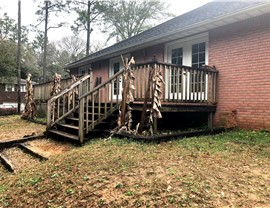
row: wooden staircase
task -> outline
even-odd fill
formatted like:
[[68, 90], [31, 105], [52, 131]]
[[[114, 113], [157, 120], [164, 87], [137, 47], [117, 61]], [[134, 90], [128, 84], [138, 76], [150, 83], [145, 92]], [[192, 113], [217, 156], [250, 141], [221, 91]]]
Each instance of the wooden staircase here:
[[120, 80], [123, 79], [123, 70], [120, 71], [105, 82], [93, 88], [92, 85], [92, 74], [86, 75], [79, 80], [69, 86], [58, 94], [54, 96], [48, 101], [47, 114], [47, 136], [53, 138], [71, 140], [69, 141], [80, 142], [82, 145], [92, 133], [101, 130], [110, 130], [116, 126], [118, 111], [121, 101], [119, 94], [115, 95], [115, 92], [120, 92], [121, 87], [119, 84]]
[[[48, 136], [53, 137], [55, 137], [59, 139], [64, 139], [75, 142], [79, 142], [79, 110], [77, 109], [70, 115], [66, 117], [60, 122], [56, 123], [53, 127], [48, 130]], [[116, 109], [112, 114], [108, 115], [106, 119], [104, 119], [95, 126], [96, 127], [89, 132], [94, 132], [107, 131], [112, 129], [116, 127], [117, 115], [118, 111]], [[88, 114], [84, 114], [84, 118], [83, 122], [86, 124], [87, 121], [86, 116], [88, 117], [88, 122], [92, 124], [92, 106], [89, 105]], [[105, 116], [105, 107], [103, 102], [101, 105], [101, 116]], [[97, 121], [98, 117], [98, 113], [94, 113], [94, 121]], [[84, 135], [87, 136], [91, 136], [89, 135]], [[85, 127], [84, 130], [85, 132]]]

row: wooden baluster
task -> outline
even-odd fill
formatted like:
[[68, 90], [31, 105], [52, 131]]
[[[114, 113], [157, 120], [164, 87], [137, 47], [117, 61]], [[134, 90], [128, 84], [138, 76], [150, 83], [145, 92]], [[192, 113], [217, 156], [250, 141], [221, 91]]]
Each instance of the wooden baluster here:
[[209, 90], [209, 92], [210, 96], [208, 96], [207, 101], [209, 103], [213, 103], [214, 99], [213, 95], [214, 97], [214, 76], [213, 72], [209, 72], [209, 76], [208, 80], [209, 79], [212, 81], [208, 83], [210, 83], [208, 88]]
[[75, 108], [75, 103], [76, 97], [75, 99], [76, 93], [75, 95], [75, 90], [73, 90], [72, 93], [72, 101], [73, 105], [72, 103], [73, 107], [72, 105], [73, 109]]
[[185, 68], [185, 100], [186, 102], [189, 98], [189, 90], [190, 92], [189, 85], [189, 81], [190, 83], [189, 78], [189, 69]]
[[181, 68], [181, 81], [182, 79], [181, 84], [181, 102], [182, 100], [182, 103], [185, 98], [184, 95], [185, 97], [185, 84], [184, 86], [185, 80], [185, 69], [183, 68]]
[[114, 83], [113, 79], [110, 83], [111, 91], [111, 97], [110, 102], [111, 100], [110, 110], [112, 114], [113, 111], [113, 93], [114, 87]]
[[57, 118], [61, 117], [60, 116], [60, 98], [57, 98]]
[[176, 71], [174, 66], [172, 69], [172, 100], [175, 101], [176, 86]]
[[[200, 102], [204, 101], [203, 100], [203, 95], [205, 98], [205, 92], [206, 94], [205, 88], [206, 84], [205, 73], [206, 72], [202, 71], [200, 73], [200, 82], [201, 80], [200, 85]], [[204, 86], [203, 85], [204, 82]], [[204, 87], [204, 89], [202, 88]]]
[[100, 93], [101, 95], [100, 91], [100, 87], [98, 90], [98, 119], [100, 122], [101, 112], [101, 100]]
[[144, 88], [143, 90], [144, 94], [143, 97], [147, 96], [146, 95], [147, 84], [147, 70], [149, 70], [150, 68], [150, 64], [149, 66], [148, 64], [147, 69], [146, 71], [146, 67], [143, 68], [144, 74], [144, 84], [143, 82], [144, 86], [143, 84]]
[[196, 82], [196, 70], [192, 69], [192, 77], [193, 81], [192, 90], [193, 92], [192, 97], [193, 95], [192, 99], [193, 103], [195, 101], [196, 87], [197, 83]]
[[85, 98], [81, 98], [83, 99], [80, 99], [79, 104], [79, 138], [81, 145], [84, 141], [84, 106]]
[[62, 97], [63, 102], [62, 105], [62, 115], [64, 115], [65, 114], [65, 110], [66, 100], [63, 95]]
[[109, 97], [108, 92], [108, 85], [105, 85], [104, 88], [104, 92], [105, 96], [104, 100], [105, 100], [104, 108], [105, 114], [105, 118], [107, 118], [107, 109], [108, 95]]
[[170, 65], [168, 68], [168, 73], [167, 71], [168, 77], [168, 101], [172, 100], [171, 99], [171, 95], [172, 85], [172, 80], [171, 82], [172, 78], [172, 68]]
[[200, 80], [201, 82], [200, 77], [200, 71], [201, 70], [197, 69], [196, 72], [195, 76], [196, 74], [196, 80], [195, 78], [197, 87], [196, 92], [196, 100], [198, 103], [199, 99], [200, 85]]
[[85, 114], [86, 120], [86, 135], [89, 131], [89, 98], [90, 97], [86, 96], [86, 116]]
[[[146, 81], [144, 80], [145, 78], [146, 77], [142, 76], [142, 73], [138, 73], [140, 74], [139, 87], [140, 85], [140, 98], [143, 99], [143, 83]], [[140, 66], [140, 70], [139, 68], [140, 72], [143, 72], [143, 68], [147, 66], [142, 66], [144, 67]]]
[[47, 128], [50, 128], [51, 126], [51, 112], [52, 114], [51, 109], [52, 109], [51, 106], [51, 100], [48, 100], [47, 105]]
[[181, 68], [177, 67], [177, 102], [179, 102], [179, 98], [180, 88], [180, 82], [179, 84], [180, 78], [180, 69]]
[[91, 97], [92, 101], [92, 116], [91, 123], [92, 121], [91, 130], [95, 129], [94, 128], [95, 122], [94, 115], [95, 117], [94, 113], [95, 115], [95, 100], [94, 102], [95, 96], [93, 92], [92, 95], [92, 99]]
[[188, 100], [191, 101], [192, 99], [191, 95], [192, 91], [192, 71], [193, 70], [189, 69], [188, 70], [189, 74], [188, 72], [189, 77], [187, 79], [188, 83], [187, 81], [189, 87], [189, 91], [188, 94], [189, 92], [189, 96]]
[[72, 93], [68, 92], [65, 94], [67, 95], [68, 103], [68, 108], [67, 109], [69, 113], [70, 110], [70, 106], [71, 102], [70, 98], [71, 94]]
[[116, 78], [116, 104], [118, 104], [120, 90], [119, 89], [119, 82], [120, 80], [118, 75]]

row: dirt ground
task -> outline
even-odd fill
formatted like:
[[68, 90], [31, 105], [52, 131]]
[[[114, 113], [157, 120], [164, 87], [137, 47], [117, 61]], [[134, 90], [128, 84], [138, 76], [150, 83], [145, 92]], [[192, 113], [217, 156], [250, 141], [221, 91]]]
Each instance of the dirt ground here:
[[59, 155], [71, 150], [74, 146], [68, 143], [59, 141], [55, 141], [48, 139], [40, 139], [36, 140], [30, 141], [26, 143], [28, 146], [29, 147], [36, 152], [37, 152], [43, 156], [47, 157], [45, 158], [49, 158], [52, 156]]
[[0, 116], [0, 140], [10, 140], [23, 138], [25, 136], [33, 136], [42, 135], [46, 129], [46, 125], [37, 124], [21, 119], [19, 115], [14, 115], [12, 116]]

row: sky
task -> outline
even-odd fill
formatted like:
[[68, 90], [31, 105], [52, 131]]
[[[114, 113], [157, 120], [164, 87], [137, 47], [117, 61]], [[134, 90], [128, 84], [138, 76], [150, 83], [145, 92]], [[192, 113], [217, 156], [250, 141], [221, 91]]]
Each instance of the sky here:
[[[176, 15], [180, 15], [198, 7], [203, 5], [213, 0], [162, 0], [170, 5], [169, 10], [172, 13]], [[37, 15], [35, 15], [37, 8], [38, 3], [43, 2], [43, 0], [21, 0], [22, 20], [22, 25], [26, 26], [32, 24], [36, 24]], [[0, 18], [5, 12], [12, 18], [16, 20], [18, 19], [17, 15], [18, 9], [18, 0], [0, 0]], [[56, 41], [60, 39], [65, 36], [70, 36], [74, 34], [70, 31], [70, 26], [66, 28], [52, 29], [48, 31], [48, 35], [49, 41]], [[91, 36], [91, 41], [102, 41], [102, 37], [100, 35], [99, 31], [94, 30]], [[65, 20], [72, 24], [77, 16], [73, 15], [65, 16]], [[30, 40], [34, 38], [34, 34], [32, 33], [29, 38]], [[41, 29], [45, 26], [41, 25]]]

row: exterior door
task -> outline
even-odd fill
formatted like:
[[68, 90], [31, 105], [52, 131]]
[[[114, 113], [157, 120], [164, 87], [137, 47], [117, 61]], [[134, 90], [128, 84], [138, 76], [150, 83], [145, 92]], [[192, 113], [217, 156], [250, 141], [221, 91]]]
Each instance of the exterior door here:
[[[117, 81], [115, 80], [112, 87], [113, 88], [112, 90], [113, 96], [112, 96], [114, 100], [121, 99], [122, 99], [122, 77], [117, 80]], [[118, 72], [123, 68], [121, 63], [120, 60], [111, 60], [110, 69], [110, 75], [112, 76]]]
[[[189, 101], [190, 100], [194, 101], [207, 99], [208, 74], [203, 73], [196, 71], [198, 70], [193, 71], [181, 69], [177, 67], [170, 67], [166, 73], [169, 80], [167, 80], [167, 90], [170, 92], [167, 92], [167, 98], [172, 99], [181, 99]], [[168, 46], [167, 51], [167, 61], [173, 64], [180, 65], [188, 66], [192, 66], [192, 68], [200, 68], [202, 65], [207, 64], [207, 46], [206, 42], [204, 38], [194, 41], [189, 41], [178, 44], [172, 44]]]

